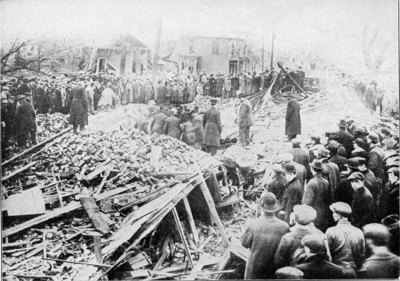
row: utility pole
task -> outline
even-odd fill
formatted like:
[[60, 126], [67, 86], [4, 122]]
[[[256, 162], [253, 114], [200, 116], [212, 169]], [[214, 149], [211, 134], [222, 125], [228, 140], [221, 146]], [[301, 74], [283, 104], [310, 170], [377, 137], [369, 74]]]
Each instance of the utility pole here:
[[271, 59], [270, 68], [272, 72], [273, 67], [273, 63], [274, 47], [275, 33], [275, 29], [273, 24], [272, 38], [271, 51]]
[[153, 61], [153, 81], [157, 80], [156, 79], [158, 69], [158, 65], [160, 46], [161, 39], [162, 25], [162, 19], [160, 16], [159, 23], [156, 40], [155, 47], [155, 51]]
[[265, 53], [264, 46], [264, 40], [265, 28], [265, 24], [263, 24], [263, 28], [262, 41], [262, 61], [261, 68], [261, 72], [264, 72], [264, 51]]

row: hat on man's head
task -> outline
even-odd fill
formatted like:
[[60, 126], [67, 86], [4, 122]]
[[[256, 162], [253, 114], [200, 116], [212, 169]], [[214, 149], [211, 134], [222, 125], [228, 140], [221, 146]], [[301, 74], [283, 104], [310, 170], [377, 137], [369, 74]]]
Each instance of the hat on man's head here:
[[270, 192], [265, 192], [267, 193], [263, 193], [260, 199], [260, 205], [263, 211], [269, 213], [274, 213], [280, 210], [281, 209], [281, 205], [274, 194]]
[[288, 153], [283, 153], [278, 155], [278, 161], [285, 163], [293, 161], [293, 156], [292, 154], [287, 152]]
[[386, 135], [391, 135], [391, 131], [387, 128], [383, 128], [382, 127], [381, 132]]
[[350, 206], [346, 203], [342, 202], [336, 202], [332, 204], [331, 203], [330, 207], [329, 207], [331, 211], [344, 216], [347, 217], [348, 217], [352, 214], [352, 210]]
[[320, 148], [318, 152], [319, 152], [319, 155], [326, 158], [329, 157], [329, 150], [328, 150], [325, 148]]
[[331, 154], [336, 154], [339, 148], [339, 144], [338, 146], [337, 142], [332, 142], [328, 144], [327, 148]]
[[338, 125], [340, 129], [341, 128], [346, 128], [346, 124], [347, 125], [345, 120], [343, 119], [341, 119]]
[[297, 145], [298, 147], [301, 143], [302, 142], [300, 138], [295, 138], [291, 140], [292, 145]]
[[294, 173], [294, 174], [296, 173], [296, 169], [295, 165], [291, 164], [287, 164], [283, 167], [285, 167], [285, 172], [288, 173]]
[[304, 204], [302, 205], [296, 205], [293, 207], [293, 211], [295, 219], [297, 223], [302, 225], [306, 225], [312, 222], [316, 219], [317, 213], [315, 209], [308, 205]]
[[373, 132], [372, 132], [366, 137], [370, 139], [372, 143], [377, 143], [379, 142], [379, 138], [377, 134]]
[[303, 238], [301, 241], [302, 245], [308, 247], [311, 251], [311, 253], [316, 254], [321, 254], [326, 252], [326, 249], [323, 238], [321, 235], [314, 234], [310, 234], [303, 237]]
[[366, 126], [360, 126], [356, 128], [355, 132], [363, 133], [364, 134], [368, 134], [368, 132], [365, 127]]
[[278, 164], [273, 164], [272, 166], [272, 170], [276, 173], [282, 173], [284, 172], [284, 168], [283, 170], [282, 165]]
[[358, 157], [352, 157], [354, 158], [350, 158], [348, 161], [348, 167], [352, 169], [358, 170], [358, 168], [360, 164], [358, 159], [356, 158]]
[[360, 172], [355, 172], [351, 174], [347, 179], [350, 181], [360, 180], [364, 181], [364, 175]]
[[323, 169], [322, 162], [320, 160], [314, 159], [310, 166], [314, 169], [317, 170], [321, 170]]
[[300, 270], [294, 267], [292, 267], [286, 266], [288, 267], [283, 267], [277, 270], [276, 269], [275, 276], [278, 279], [302, 279], [302, 278], [304, 275], [304, 273]]
[[388, 229], [385, 225], [377, 223], [372, 223], [364, 226], [363, 229], [365, 239], [370, 239], [374, 241], [374, 244], [376, 244], [379, 246], [383, 246], [388, 244], [390, 236], [390, 233]]

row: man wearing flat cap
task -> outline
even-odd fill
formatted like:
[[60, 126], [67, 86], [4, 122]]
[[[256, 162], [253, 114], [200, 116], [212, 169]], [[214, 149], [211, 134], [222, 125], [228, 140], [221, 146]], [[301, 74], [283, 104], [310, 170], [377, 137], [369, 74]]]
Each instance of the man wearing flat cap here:
[[385, 278], [399, 278], [400, 261], [399, 257], [389, 251], [388, 247], [390, 235], [389, 231], [384, 225], [376, 223], [372, 223], [364, 226], [363, 230], [367, 246], [371, 250], [372, 254], [370, 257], [365, 260], [360, 271], [359, 278], [370, 278], [374, 279]]
[[290, 232], [285, 234], [282, 238], [280, 242], [277, 250], [275, 254], [275, 264], [277, 268], [294, 264], [296, 264], [299, 256], [300, 258], [301, 242], [302, 238], [307, 235], [314, 234], [322, 237], [324, 241], [325, 246], [328, 257], [330, 257], [329, 247], [327, 238], [325, 234], [314, 226], [314, 221], [317, 215], [315, 209], [307, 205], [297, 205], [293, 207], [293, 212], [291, 215], [291, 220], [293, 220], [295, 224], [291, 229]]
[[287, 164], [285, 167], [285, 175], [287, 182], [287, 186], [284, 191], [282, 201], [282, 211], [284, 214], [284, 219], [288, 224], [290, 220], [289, 219], [295, 205], [301, 204], [302, 199], [303, 195], [303, 189], [299, 181], [296, 177], [296, 170], [295, 166], [291, 164]]
[[375, 212], [378, 211], [374, 209], [374, 205], [375, 206], [373, 197], [370, 191], [365, 187], [364, 182], [364, 175], [360, 172], [355, 172], [350, 175], [348, 179], [351, 183], [351, 185], [354, 191], [353, 196], [353, 201], [351, 206], [353, 213], [352, 217], [352, 221], [353, 225], [359, 228], [367, 224], [375, 221]]
[[334, 279], [343, 278], [343, 273], [342, 268], [328, 261], [328, 257], [326, 256], [326, 252], [324, 243], [323, 238], [317, 235], [306, 235], [301, 241], [304, 248], [306, 257], [304, 263], [299, 264], [294, 267], [300, 270], [304, 273], [304, 279]]
[[330, 250], [332, 258], [332, 262], [341, 267], [344, 273], [344, 278], [354, 279], [358, 276], [356, 274], [362, 263], [365, 253], [365, 242], [363, 234], [361, 230], [351, 225], [349, 218], [351, 217], [352, 211], [351, 207], [347, 204], [343, 202], [336, 202], [331, 205], [330, 208], [333, 214], [333, 218], [337, 225], [327, 229], [326, 233], [329, 243]]
[[276, 269], [274, 266], [274, 255], [281, 239], [284, 234], [289, 232], [289, 228], [288, 224], [276, 218], [275, 213], [281, 209], [281, 206], [275, 195], [269, 192], [262, 193], [260, 200], [260, 204], [262, 215], [258, 218], [251, 220], [246, 224], [244, 232], [241, 238], [241, 243], [243, 247], [251, 249], [246, 266], [244, 279], [263, 279], [272, 278]]
[[203, 144], [206, 145], [206, 149], [212, 156], [216, 154], [217, 150], [220, 146], [220, 137], [222, 130], [222, 126], [220, 112], [216, 108], [217, 99], [211, 98], [211, 107], [205, 112], [203, 120], [204, 133]]
[[303, 196], [302, 203], [310, 206], [314, 208], [317, 212], [317, 217], [315, 221], [315, 226], [321, 230], [321, 231], [325, 231], [329, 225], [329, 223], [331, 220], [331, 213], [329, 209], [330, 204], [333, 202], [333, 196], [329, 188], [329, 182], [322, 177], [323, 163], [319, 160], [315, 159], [311, 165], [311, 171], [314, 177], [308, 182]]

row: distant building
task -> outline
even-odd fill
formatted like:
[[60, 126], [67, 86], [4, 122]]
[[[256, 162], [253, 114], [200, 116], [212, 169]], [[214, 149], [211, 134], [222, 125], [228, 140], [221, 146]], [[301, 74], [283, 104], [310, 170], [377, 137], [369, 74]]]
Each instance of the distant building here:
[[179, 39], [174, 50], [168, 58], [168, 61], [173, 62], [178, 67], [178, 71], [183, 74], [194, 75], [198, 75], [204, 70], [209, 74], [213, 73], [232, 74], [237, 74], [241, 72], [247, 72], [260, 71], [261, 64], [261, 60], [247, 44], [245, 39], [217, 37], [205, 37], [196, 36], [192, 37], [183, 37]]
[[142, 75], [143, 71], [151, 68], [151, 51], [144, 43], [133, 37], [128, 38], [122, 38], [112, 45], [104, 47], [92, 47], [92, 49], [87, 69], [95, 72], [96, 73], [108, 70], [114, 71], [117, 75], [126, 75], [134, 73]]

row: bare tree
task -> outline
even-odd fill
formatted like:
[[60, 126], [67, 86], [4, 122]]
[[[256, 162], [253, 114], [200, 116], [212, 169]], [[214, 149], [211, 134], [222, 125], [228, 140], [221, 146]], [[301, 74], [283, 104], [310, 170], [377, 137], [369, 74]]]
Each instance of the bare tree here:
[[21, 42], [17, 39], [16, 39], [8, 50], [4, 51], [4, 55], [2, 49], [1, 60], [1, 71], [3, 74], [12, 71], [12, 68], [9, 63], [10, 58], [17, 55], [23, 47], [25, 47], [28, 42], [27, 41], [23, 41]]

